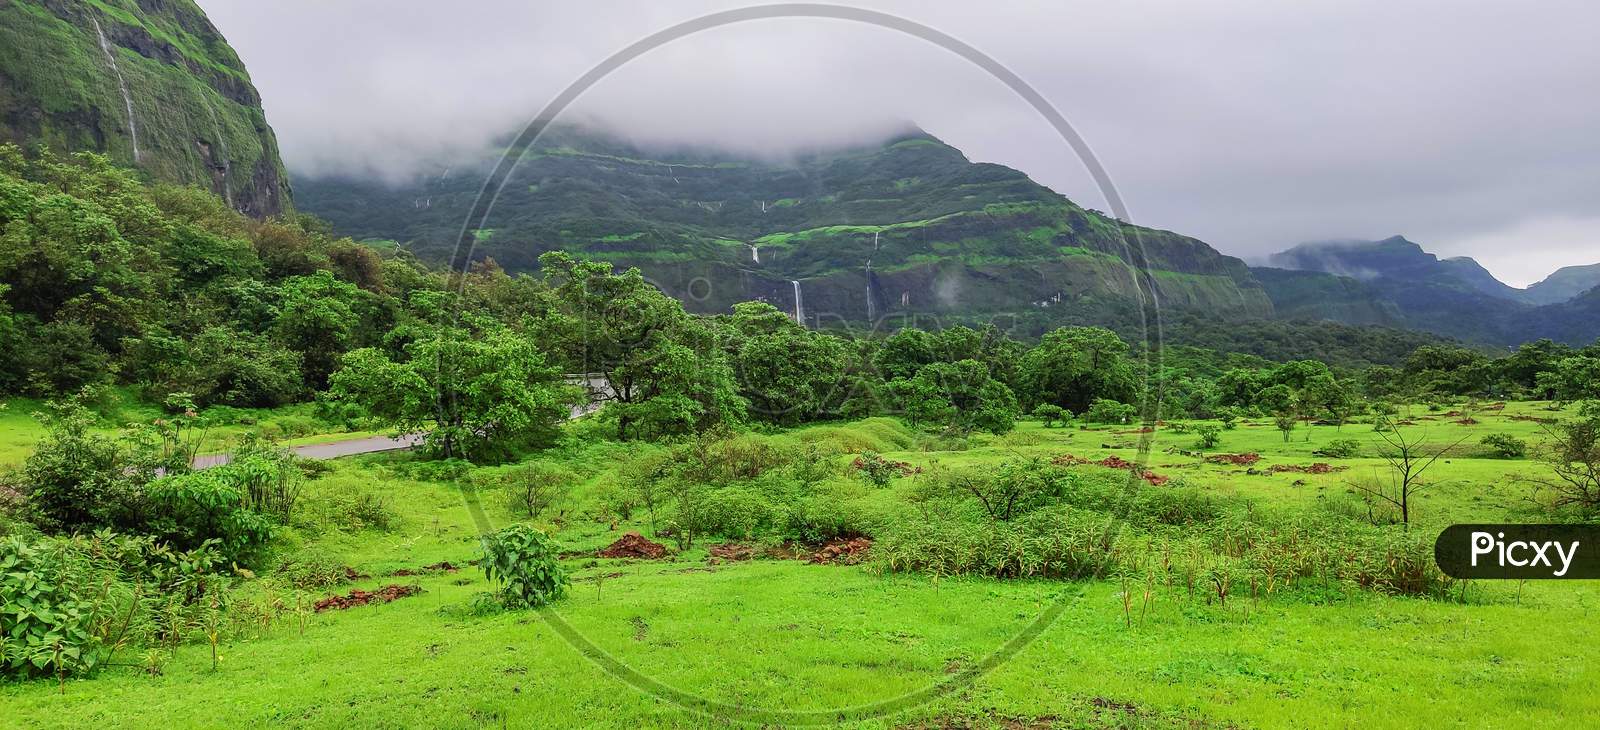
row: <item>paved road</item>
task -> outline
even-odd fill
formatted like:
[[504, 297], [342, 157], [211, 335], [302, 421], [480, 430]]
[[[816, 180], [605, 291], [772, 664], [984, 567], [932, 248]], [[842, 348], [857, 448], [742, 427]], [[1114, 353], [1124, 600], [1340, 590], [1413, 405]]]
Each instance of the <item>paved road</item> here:
[[[424, 440], [420, 433], [397, 437], [377, 436], [290, 447], [291, 451], [298, 456], [310, 459], [330, 459], [346, 456], [412, 448]], [[572, 407], [569, 419], [576, 419], [598, 410], [605, 400], [615, 396], [605, 378], [598, 375], [570, 374], [564, 376], [569, 384], [583, 386], [587, 395], [586, 402]], [[228, 463], [231, 457], [227, 454], [211, 454], [196, 457], [192, 463], [193, 468], [201, 469]]]
[[[422, 441], [421, 434], [413, 434], [397, 438], [384, 436], [377, 436], [290, 447], [290, 450], [298, 456], [311, 459], [329, 459], [353, 455], [411, 448]], [[227, 463], [231, 457], [227, 454], [211, 454], [196, 457], [193, 463], [194, 468], [202, 469]]]

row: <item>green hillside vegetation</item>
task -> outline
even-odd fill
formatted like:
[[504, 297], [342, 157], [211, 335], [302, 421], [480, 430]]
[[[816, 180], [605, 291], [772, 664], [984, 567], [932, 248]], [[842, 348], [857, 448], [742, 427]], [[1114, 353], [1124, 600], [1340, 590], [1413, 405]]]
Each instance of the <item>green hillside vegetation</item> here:
[[[1123, 224], [1073, 203], [1004, 166], [971, 163], [957, 150], [915, 129], [878, 146], [806, 155], [790, 163], [770, 163], [693, 150], [642, 150], [598, 131], [567, 127], [553, 129], [536, 149], [527, 150], [496, 203], [493, 240], [479, 239], [473, 256], [490, 258], [509, 271], [534, 271], [540, 253], [556, 250], [642, 269], [645, 275], [696, 313], [723, 313], [740, 300], [759, 299], [791, 312], [795, 306], [791, 280], [800, 280], [811, 322], [866, 322], [894, 314], [988, 315], [1043, 309], [1097, 311], [1096, 299], [1137, 300], [1133, 250], [1141, 248], [1152, 269], [1165, 274], [1152, 282], [1169, 306], [1202, 309], [1230, 319], [1270, 314], [1270, 305], [1243, 264], [1190, 237]], [[360, 180], [311, 179], [300, 182], [300, 203], [347, 235], [400, 240], [427, 262], [444, 262], [453, 255], [462, 218], [483, 182], [483, 161], [454, 161], [401, 187]]]
[[201, 186], [226, 199], [236, 209], [257, 216], [276, 215], [291, 206], [288, 178], [280, 160], [275, 137], [264, 117], [258, 95], [236, 54], [191, 0], [172, 0], [155, 5], [127, 0], [97, 0], [75, 3], [18, 0], [0, 5], [0, 140], [63, 151], [96, 151], [159, 181]]
[[[783, 308], [748, 300], [719, 315], [693, 314], [634, 270], [557, 251], [540, 256], [537, 276], [481, 265], [464, 274], [433, 270], [396, 247], [383, 256], [309, 217], [254, 221], [200, 190], [148, 184], [96, 154], [33, 156], [0, 146], [0, 395], [0, 698], [28, 726], [215, 724], [194, 702], [228, 706], [241, 724], [581, 724], [600, 715], [619, 725], [711, 725], [749, 718], [725, 709], [706, 715], [629, 690], [564, 643], [565, 624], [617, 659], [687, 693], [742, 707], [832, 712], [952, 680], [972, 684], [866, 726], [1044, 724], [1052, 718], [1114, 726], [1409, 725], [1420, 714], [1464, 723], [1514, 718], [1577, 728], [1595, 710], [1585, 646], [1587, 583], [1520, 585], [1454, 581], [1433, 565], [1432, 537], [1453, 521], [1591, 521], [1600, 516], [1593, 436], [1600, 431], [1600, 342], [1582, 349], [1542, 340], [1501, 355], [1393, 330], [1273, 323], [1173, 322], [1197, 344], [1152, 348], [1100, 325], [1065, 326], [1025, 340], [993, 326], [906, 327], [868, 337], [802, 327]], [[299, 457], [290, 445], [342, 438], [416, 434], [416, 449], [326, 462]], [[1441, 459], [1405, 492], [1391, 488], [1397, 443]], [[1018, 655], [979, 676], [986, 658], [1041, 614], [1061, 611]], [[569, 373], [604, 378], [596, 410], [572, 417], [590, 398]], [[195, 456], [226, 451], [229, 463], [195, 469]], [[617, 540], [643, 558], [604, 557]]]

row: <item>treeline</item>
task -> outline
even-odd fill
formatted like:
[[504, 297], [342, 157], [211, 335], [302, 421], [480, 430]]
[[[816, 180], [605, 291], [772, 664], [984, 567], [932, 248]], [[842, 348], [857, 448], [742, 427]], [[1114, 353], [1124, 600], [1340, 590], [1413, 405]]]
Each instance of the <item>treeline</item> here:
[[[315, 399], [328, 418], [428, 432], [431, 447], [448, 456], [492, 457], [548, 438], [586, 396], [568, 375], [595, 374], [618, 439], [652, 439], [753, 421], [781, 425], [891, 413], [924, 428], [1004, 432], [1027, 411], [1128, 422], [1147, 393], [1160, 393], [1159, 418], [1208, 418], [1231, 413], [1344, 419], [1382, 402], [1458, 397], [1592, 398], [1600, 375], [1600, 347], [1575, 349], [1540, 340], [1501, 358], [1441, 342], [1414, 347], [1399, 366], [1352, 367], [1307, 358], [1279, 364], [1253, 355], [1177, 346], [1150, 353], [1103, 327], [1065, 326], [1026, 344], [991, 326], [901, 331], [873, 338], [807, 330], [765, 302], [745, 302], [725, 316], [693, 316], [634, 271], [615, 272], [610, 265], [547, 252], [537, 275], [510, 275], [488, 260], [463, 273], [433, 270], [401, 252], [388, 255], [335, 235], [313, 217], [254, 222], [202, 191], [147, 184], [91, 153], [64, 159], [0, 146], [0, 343], [0, 394], [59, 398], [96, 385], [131, 385], [154, 403], [174, 397], [197, 406], [268, 407]], [[1181, 319], [1168, 325], [1169, 339], [1184, 341], [1183, 331], [1213, 332], [1218, 327]], [[1365, 336], [1382, 352], [1404, 340], [1388, 330]], [[1333, 349], [1319, 333], [1307, 342], [1260, 350]], [[1272, 342], [1297, 338], [1294, 327], [1273, 325]]]

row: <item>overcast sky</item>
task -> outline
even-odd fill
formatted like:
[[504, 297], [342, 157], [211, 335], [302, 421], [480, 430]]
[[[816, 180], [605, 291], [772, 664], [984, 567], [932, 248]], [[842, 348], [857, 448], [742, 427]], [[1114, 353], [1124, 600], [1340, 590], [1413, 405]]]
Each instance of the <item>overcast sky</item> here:
[[[1171, 2], [848, 2], [932, 25], [985, 51], [1025, 79], [1067, 116], [1105, 165], [1136, 222], [1193, 235], [1232, 255], [1255, 258], [1305, 240], [1405, 235], [1441, 256], [1471, 255], [1512, 285], [1527, 285], [1563, 265], [1600, 262], [1600, 3], [1396, 2], [1391, 0]], [[537, 3], [520, 0], [274, 0], [199, 0], [247, 64], [291, 169], [299, 174], [359, 170], [395, 176], [449, 150], [470, 149], [523, 123], [558, 91], [614, 51], [658, 29], [710, 11], [751, 4], [718, 1]], [[1040, 118], [1000, 83], [942, 49], [891, 31], [838, 21], [788, 19], [758, 21], [700, 33], [635, 60], [586, 94], [568, 118], [605, 120], [646, 141], [687, 141], [774, 154], [798, 147], [868, 140], [899, 120], [909, 119], [979, 160], [1007, 164], [1089, 207], [1107, 207], [1081, 164]]]

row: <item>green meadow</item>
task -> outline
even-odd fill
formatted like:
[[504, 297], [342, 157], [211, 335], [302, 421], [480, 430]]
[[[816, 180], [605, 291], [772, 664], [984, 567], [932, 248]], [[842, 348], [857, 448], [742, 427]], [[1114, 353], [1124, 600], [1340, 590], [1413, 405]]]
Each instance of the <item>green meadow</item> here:
[[[595, 509], [634, 466], [667, 448], [605, 441], [581, 421], [537, 460], [570, 468], [576, 483], [538, 522], [558, 541], [571, 582], [566, 598], [538, 611], [480, 610], [477, 597], [491, 587], [477, 567], [480, 530], [520, 519], [500, 495], [479, 487], [478, 469], [387, 453], [336, 460], [307, 481], [303, 507], [275, 544], [275, 568], [234, 578], [234, 605], [216, 663], [206, 640], [124, 653], [96, 675], [0, 685], [7, 727], [162, 726], [702, 727], [850, 722], [863, 727], [1239, 727], [1590, 726], [1600, 707], [1593, 637], [1600, 592], [1592, 582], [1456, 583], [1439, 595], [1417, 595], [1305, 579], [1276, 588], [1235, 586], [1228, 597], [1159, 569], [1157, 540], [1183, 538], [1129, 524], [1115, 529], [1148, 558], [1075, 580], [893, 571], [875, 549], [857, 564], [817, 564], [804, 559], [812, 548], [769, 539], [701, 539], [660, 559], [609, 559], [594, 553], [629, 531], [654, 536], [646, 515], [619, 521]], [[1299, 426], [1285, 438], [1270, 422], [1244, 420], [1204, 453], [1183, 424], [1151, 433], [1146, 468], [1167, 480], [1159, 487], [1095, 464], [1071, 466], [1072, 473], [1156, 492], [1192, 492], [1236, 512], [1286, 512], [1335, 521], [1365, 510], [1350, 481], [1387, 468], [1372, 423]], [[876, 521], [919, 521], [928, 485], [953, 470], [1061, 457], [1136, 459], [1142, 435], [1132, 428], [1024, 423], [1007, 435], [935, 440], [882, 418], [739, 436], [747, 442], [820, 452], [828, 467], [818, 489]], [[1477, 442], [1483, 434], [1504, 432], [1536, 443], [1549, 403], [1513, 403], [1462, 414], [1418, 407], [1398, 415], [1432, 449], [1455, 445], [1426, 475], [1409, 526], [1382, 526], [1430, 538], [1454, 521], [1537, 521], [1530, 482], [1544, 466], [1531, 460], [1491, 458]], [[417, 585], [422, 592], [387, 603], [313, 613], [311, 600], [390, 584]], [[849, 465], [868, 450], [912, 467], [879, 488]], [[296, 565], [347, 565], [358, 577], [308, 589]], [[388, 524], [362, 523], [336, 507], [356, 500], [380, 504]], [[7, 444], [25, 444], [30, 434], [13, 402], [4, 422]], [[707, 549], [732, 542], [753, 547], [753, 560], [715, 558]], [[1357, 454], [1337, 459], [1315, 454], [1341, 438], [1357, 442]], [[1251, 467], [1207, 462], [1216, 453], [1261, 455]], [[458, 569], [394, 576], [446, 561]], [[1327, 463], [1329, 473], [1271, 471]]]

